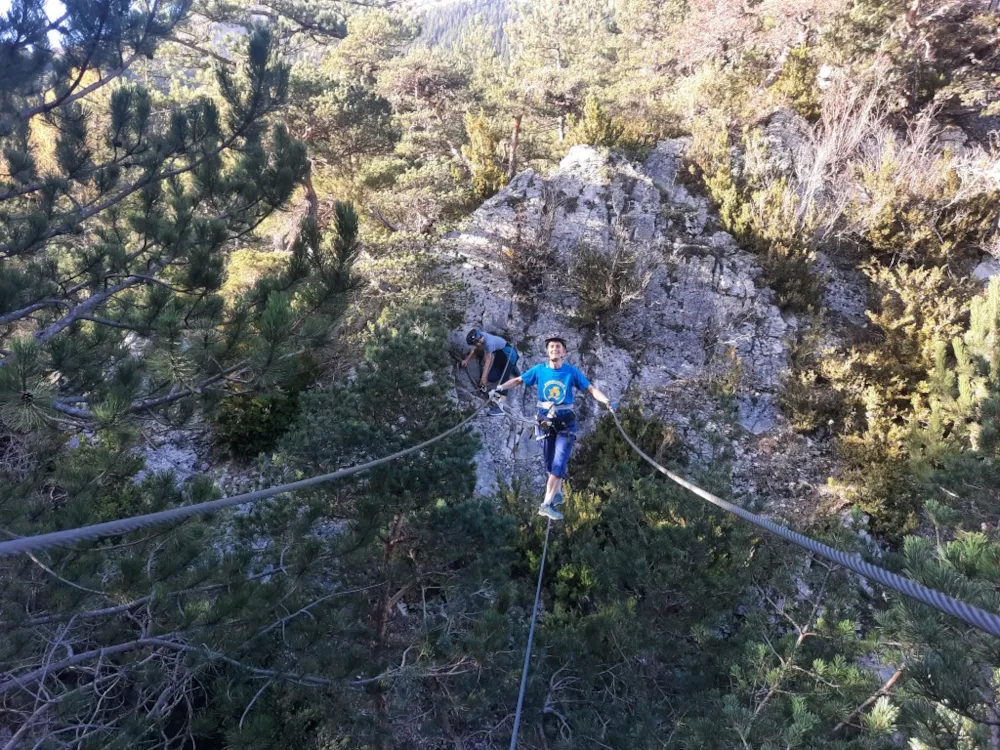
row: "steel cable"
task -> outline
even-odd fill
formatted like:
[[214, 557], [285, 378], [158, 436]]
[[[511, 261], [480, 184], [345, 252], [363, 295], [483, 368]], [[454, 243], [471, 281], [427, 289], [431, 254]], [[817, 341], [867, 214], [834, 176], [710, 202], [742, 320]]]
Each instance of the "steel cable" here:
[[235, 496], [92, 525], [0, 542], [0, 557], [8, 556], [125, 533], [141, 529], [268, 498], [278, 494], [304, 489], [366, 471], [419, 451], [460, 430], [477, 416], [488, 406], [488, 401], [455, 426], [436, 436], [414, 446], [375, 460], [322, 475]]
[[668, 470], [642, 451], [623, 429], [616, 413], [612, 411], [612, 415], [620, 433], [633, 450], [652, 466], [676, 483], [709, 502], [749, 522], [807, 550], [834, 562], [864, 577], [947, 614], [962, 620], [973, 627], [995, 636], [1000, 636], [1000, 616], [951, 597], [907, 578], [864, 561], [859, 555], [850, 555], [783, 526], [709, 493]]
[[540, 596], [547, 554], [547, 549], [552, 523], [550, 518], [547, 524], [546, 532], [531, 619], [528, 640], [525, 653], [517, 704], [509, 749], [515, 750], [525, 694], [534, 634], [540, 600]]

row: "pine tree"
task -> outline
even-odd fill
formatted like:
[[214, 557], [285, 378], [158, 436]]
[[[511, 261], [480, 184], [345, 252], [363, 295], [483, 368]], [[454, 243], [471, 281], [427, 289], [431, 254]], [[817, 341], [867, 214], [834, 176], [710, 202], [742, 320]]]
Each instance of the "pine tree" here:
[[[3, 177], [0, 183], [0, 319], [3, 350], [0, 361], [0, 440], [7, 448], [0, 475], [4, 497], [2, 525], [8, 534], [35, 534], [208, 499], [218, 492], [203, 478], [178, 489], [172, 475], [141, 474], [139, 417], [182, 418], [232, 390], [269, 389], [299, 369], [303, 351], [326, 339], [354, 283], [349, 269], [357, 253], [357, 217], [348, 205], [336, 208], [336, 231], [327, 235], [310, 216], [281, 256], [279, 273], [267, 273], [235, 297], [222, 294], [229, 251], [252, 242], [254, 229], [285, 204], [309, 173], [304, 147], [270, 119], [284, 103], [288, 76], [270, 29], [256, 26], [244, 40], [245, 58], [240, 67], [219, 63], [215, 101], [203, 95], [171, 106], [124, 74], [158, 52], [158, 44], [183, 21], [188, 3], [158, 3], [145, 13], [126, 2], [68, 2], [66, 15], [54, 27], [46, 21], [40, 3], [24, 0], [0, 24], [0, 48], [16, 74], [4, 78]], [[101, 541], [92, 547], [3, 560], [3, 623], [9, 633], [0, 654], [5, 679], [0, 690], [14, 743], [115, 747], [182, 747], [214, 732], [219, 719], [196, 708], [231, 690], [257, 692], [252, 675], [285, 673], [288, 652], [262, 653], [253, 668], [241, 643], [284, 616], [281, 560], [267, 582], [249, 564], [270, 565], [266, 556], [254, 558], [251, 540], [232, 534], [229, 526], [199, 520], [180, 527]], [[62, 45], [49, 47], [47, 34], [58, 28]]]
[[[0, 187], [0, 251], [5, 259], [0, 275], [0, 299], [2, 396], [8, 429], [61, 416], [89, 422], [102, 411], [122, 415], [177, 409], [189, 397], [226, 389], [231, 379], [265, 379], [294, 364], [296, 353], [325, 337], [324, 315], [338, 306], [349, 283], [343, 258], [323, 249], [315, 222], [307, 221], [289, 251], [283, 273], [264, 279], [232, 306], [219, 296], [228, 252], [285, 202], [309, 173], [304, 148], [279, 124], [268, 126], [269, 117], [286, 99], [288, 68], [276, 60], [274, 39], [268, 28], [258, 27], [246, 39], [247, 60], [239, 72], [220, 64], [216, 71], [220, 105], [206, 98], [154, 113], [150, 92], [117, 76], [139, 55], [154, 55], [157, 43], [180, 21], [187, 4], [155, 4], [155, 13], [137, 15], [118, 3], [73, 4], [63, 24], [65, 47], [57, 52], [48, 47], [40, 1], [19, 0], [0, 29], [1, 37], [20, 41], [7, 49], [17, 74], [4, 92], [3, 149], [6, 177]], [[91, 70], [102, 70], [102, 77], [85, 86]]]
[[965, 519], [985, 523], [995, 523], [996, 481], [1000, 474], [1000, 430], [996, 421], [1000, 414], [1000, 281], [994, 279], [986, 290], [969, 301], [969, 324], [962, 334], [937, 344], [935, 365], [918, 390], [926, 393], [926, 412], [915, 408], [910, 418], [911, 434], [909, 448], [915, 469], [925, 481], [929, 492], [936, 496], [943, 489], [946, 495], [940, 499], [962, 511]]
[[582, 114], [579, 119], [570, 118], [570, 131], [568, 140], [572, 144], [585, 144], [601, 147], [611, 148], [618, 145], [624, 133], [624, 125], [621, 119], [610, 115], [593, 94], [589, 94], [585, 101]]
[[[894, 606], [878, 619], [882, 660], [895, 664], [906, 675], [900, 702], [910, 745], [921, 750], [936, 748], [970, 749], [995, 746], [1000, 719], [998, 704], [1000, 657], [995, 638], [963, 625], [948, 616], [902, 597], [894, 597]], [[903, 548], [902, 561], [907, 573], [921, 583], [989, 611], [998, 612], [1000, 601], [994, 584], [1000, 572], [997, 563], [1000, 546], [995, 534], [973, 533], [962, 531], [957, 513], [930, 499], [924, 508], [935, 529], [936, 539], [910, 537]]]
[[515, 20], [504, 30], [510, 42], [512, 75], [535, 114], [556, 119], [559, 143], [565, 140], [568, 115], [580, 111], [586, 92], [593, 87], [607, 85], [613, 75], [616, 56], [608, 5], [596, 0], [533, 0], [520, 5]]
[[389, 61], [404, 54], [407, 48], [415, 39], [419, 30], [415, 24], [405, 16], [380, 9], [373, 9], [351, 16], [348, 20], [346, 38], [334, 48], [328, 60], [324, 61], [324, 67], [328, 68], [328, 72], [336, 72], [349, 82], [370, 87], [375, 86], [380, 72]]
[[498, 143], [484, 114], [482, 112], [477, 116], [468, 113], [465, 117], [468, 145], [462, 147], [462, 152], [470, 166], [472, 174], [472, 187], [477, 199], [485, 199], [496, 193], [507, 182], [507, 176], [498, 161]]

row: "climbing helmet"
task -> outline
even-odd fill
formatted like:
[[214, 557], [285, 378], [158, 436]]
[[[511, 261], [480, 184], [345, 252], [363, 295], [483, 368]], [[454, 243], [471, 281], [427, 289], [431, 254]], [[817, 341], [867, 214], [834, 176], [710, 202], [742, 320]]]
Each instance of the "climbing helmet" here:
[[548, 344], [553, 341], [556, 341], [562, 344], [563, 348], [568, 350], [568, 345], [566, 340], [560, 336], [550, 336], [545, 339], [545, 347], [547, 348]]

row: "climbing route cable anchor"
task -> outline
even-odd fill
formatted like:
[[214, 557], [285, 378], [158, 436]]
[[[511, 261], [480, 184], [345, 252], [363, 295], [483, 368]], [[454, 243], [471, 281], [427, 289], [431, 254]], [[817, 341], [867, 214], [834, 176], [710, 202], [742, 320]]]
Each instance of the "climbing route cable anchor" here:
[[677, 484], [713, 504], [802, 548], [829, 560], [862, 576], [915, 600], [961, 620], [975, 628], [995, 636], [1000, 636], [1000, 616], [956, 599], [912, 580], [864, 561], [859, 555], [850, 555], [783, 526], [709, 493], [668, 470], [642, 451], [623, 429], [616, 413], [612, 411], [612, 415], [619, 431], [631, 448], [648, 463]]

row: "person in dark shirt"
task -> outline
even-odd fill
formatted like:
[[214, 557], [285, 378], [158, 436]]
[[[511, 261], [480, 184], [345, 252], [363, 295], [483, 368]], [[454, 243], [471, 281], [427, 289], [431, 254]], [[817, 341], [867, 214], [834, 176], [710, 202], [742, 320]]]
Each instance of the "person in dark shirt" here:
[[617, 407], [608, 397], [592, 384], [580, 370], [564, 361], [567, 349], [565, 340], [554, 335], [546, 340], [547, 363], [534, 366], [521, 375], [503, 382], [492, 394], [521, 385], [536, 386], [538, 394], [536, 440], [542, 443], [544, 464], [548, 477], [545, 496], [538, 513], [552, 520], [560, 520], [564, 517], [554, 508], [563, 502], [561, 484], [567, 473], [568, 462], [576, 439], [576, 418], [573, 410], [574, 390], [587, 391], [599, 402], [613, 410]]
[[[462, 368], [466, 368], [473, 356], [478, 356], [481, 361], [480, 391], [486, 392], [490, 383], [499, 383], [506, 378], [519, 376], [520, 372], [516, 364], [519, 356], [515, 348], [504, 339], [475, 327], [467, 333], [466, 341], [473, 348], [461, 363]], [[492, 416], [499, 416], [503, 413], [497, 400], [493, 399], [488, 414]], [[497, 388], [500, 398], [506, 396], [505, 391]]]

